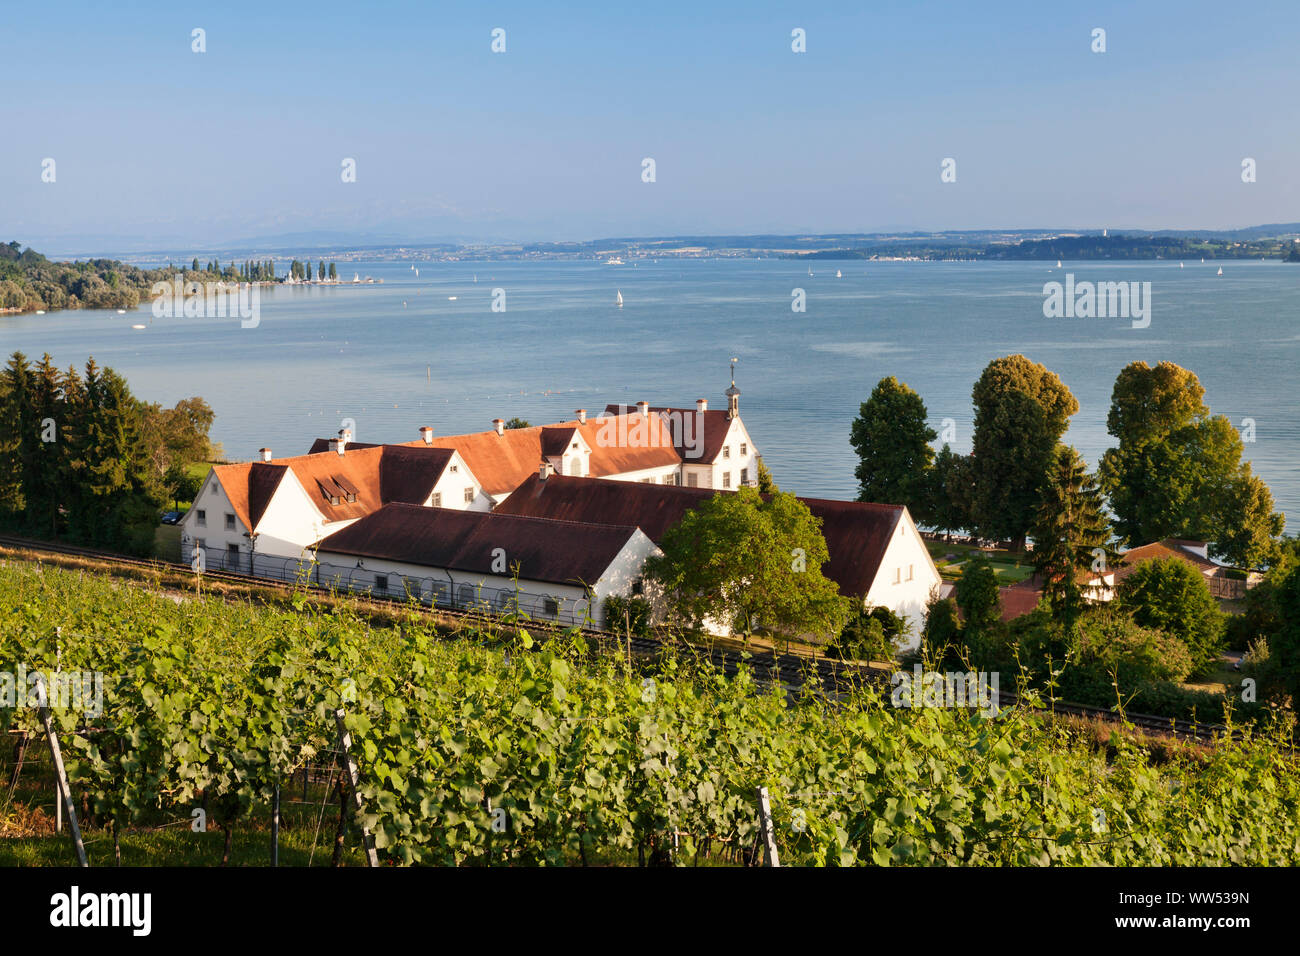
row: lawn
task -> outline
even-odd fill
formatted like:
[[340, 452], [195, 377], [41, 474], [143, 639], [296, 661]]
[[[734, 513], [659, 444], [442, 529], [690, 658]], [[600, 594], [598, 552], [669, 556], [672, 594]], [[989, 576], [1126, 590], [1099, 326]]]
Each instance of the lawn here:
[[981, 553], [988, 557], [1000, 585], [1007, 586], [1031, 577], [1035, 569], [1025, 553], [980, 549], [970, 545], [927, 540], [926, 545], [942, 577], [948, 581], [954, 581], [961, 576], [961, 569], [966, 561], [975, 553]]

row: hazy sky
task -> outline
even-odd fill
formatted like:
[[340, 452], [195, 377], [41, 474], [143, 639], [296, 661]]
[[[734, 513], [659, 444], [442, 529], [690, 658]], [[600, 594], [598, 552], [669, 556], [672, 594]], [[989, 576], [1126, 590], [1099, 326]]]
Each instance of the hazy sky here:
[[[1300, 87], [1300, 4], [1294, 3], [760, 3], [437, 4], [433, 3], [124, 3], [8, 4], [0, 31], [5, 88], [0, 104], [0, 238], [61, 246], [78, 239], [204, 243], [311, 230], [418, 237], [565, 239], [673, 233], [819, 232], [1002, 227], [1229, 227], [1300, 219], [1300, 133], [1294, 100]], [[957, 183], [940, 183], [940, 163], [949, 156], [957, 161]], [[1257, 160], [1258, 182], [1241, 182], [1244, 157]], [[806, 30], [807, 53], [791, 52], [792, 29]], [[1093, 28], [1106, 29], [1106, 53], [1091, 52]], [[357, 182], [341, 182], [341, 162], [356, 159]], [[206, 30], [206, 53], [191, 52], [193, 28]], [[640, 179], [645, 156], [656, 159], [656, 183]], [[506, 53], [493, 54], [491, 31], [506, 30]], [[45, 158], [56, 160], [56, 182], [40, 180]]]

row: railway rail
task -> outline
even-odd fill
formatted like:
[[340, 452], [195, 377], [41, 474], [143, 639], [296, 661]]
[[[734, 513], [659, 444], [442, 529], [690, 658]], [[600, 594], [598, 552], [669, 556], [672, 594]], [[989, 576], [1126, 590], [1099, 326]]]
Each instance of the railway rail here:
[[[795, 693], [814, 677], [819, 690], [833, 692], [847, 684], [875, 683], [888, 685], [891, 672], [851, 662], [777, 654], [745, 653], [723, 648], [691, 647], [703, 653], [728, 676], [733, 676], [746, 665], [761, 683], [779, 685]], [[1207, 740], [1224, 735], [1228, 730], [1223, 725], [1198, 723], [1156, 715], [1130, 714], [1119, 715], [1108, 709], [1080, 704], [1056, 702], [1051, 707], [1052, 713], [1132, 725], [1146, 731], [1188, 739]], [[42, 541], [0, 534], [0, 551], [25, 552], [86, 559], [166, 573], [193, 575], [191, 567], [184, 563], [125, 556], [112, 552], [57, 542]], [[605, 646], [624, 648], [642, 659], [655, 657], [671, 646], [668, 641], [585, 627], [579, 629], [582, 635]], [[284, 594], [292, 593], [298, 585], [222, 570], [202, 571], [202, 578]], [[439, 607], [426, 609], [469, 623], [484, 624], [500, 620], [498, 616], [467, 609]], [[410, 607], [411, 601], [382, 595], [367, 595], [364, 599], [376, 605]], [[529, 628], [538, 632], [563, 633], [572, 629], [544, 621], [528, 620]], [[1018, 707], [1024, 703], [1014, 693], [999, 693], [999, 707]]]

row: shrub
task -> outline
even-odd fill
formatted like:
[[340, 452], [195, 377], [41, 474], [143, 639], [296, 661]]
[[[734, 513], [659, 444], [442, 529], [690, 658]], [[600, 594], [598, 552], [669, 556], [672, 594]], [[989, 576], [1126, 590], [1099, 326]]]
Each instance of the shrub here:
[[907, 621], [884, 606], [867, 609], [861, 607], [853, 613], [837, 638], [827, 645], [827, 655], [845, 659], [893, 661], [896, 649], [895, 641], [907, 633]]
[[1224, 647], [1224, 620], [1204, 578], [1197, 569], [1176, 557], [1141, 562], [1120, 586], [1117, 600], [1122, 607], [1132, 611], [1135, 621], [1145, 627], [1156, 628], [1183, 642], [1191, 653], [1193, 674], [1206, 673], [1217, 665]]
[[642, 597], [624, 597], [617, 595], [610, 595], [603, 601], [605, 628], [617, 632], [629, 632], [635, 636], [648, 636], [651, 632], [651, 608], [648, 600]]

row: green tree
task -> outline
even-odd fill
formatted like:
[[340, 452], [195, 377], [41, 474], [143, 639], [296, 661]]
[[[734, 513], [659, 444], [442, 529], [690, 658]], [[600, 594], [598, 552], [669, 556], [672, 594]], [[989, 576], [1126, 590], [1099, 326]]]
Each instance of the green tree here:
[[972, 390], [975, 410], [973, 445], [974, 473], [972, 520], [981, 533], [994, 538], [1011, 540], [1021, 550], [1041, 500], [1041, 490], [1057, 446], [1079, 404], [1055, 373], [1019, 354], [993, 360], [986, 368]]
[[196, 255], [193, 259], [191, 267], [192, 271], [199, 272], [199, 265]]
[[928, 425], [926, 408], [920, 396], [907, 385], [890, 376], [879, 381], [866, 402], [861, 404], [859, 415], [852, 424], [850, 442], [860, 459], [854, 473], [859, 483], [858, 501], [906, 505], [918, 521], [928, 524], [927, 475], [935, 454], [928, 444], [938, 436]]
[[0, 486], [0, 506], [5, 524], [19, 529], [25, 524], [26, 494], [39, 478], [38, 460], [39, 428], [31, 368], [25, 355], [15, 351], [0, 376]]
[[1092, 572], [1104, 573], [1113, 558], [1109, 545], [1111, 530], [1103, 509], [1102, 495], [1081, 457], [1073, 447], [1060, 446], [1047, 476], [1032, 533], [1034, 540], [1034, 565], [1044, 581], [1043, 590], [1052, 610], [1053, 618], [1068, 631], [1074, 628], [1086, 600], [1099, 596], [1086, 594], [1079, 582], [1080, 575]]
[[976, 552], [963, 563], [961, 575], [955, 587], [955, 598], [964, 618], [966, 630], [978, 632], [993, 629], [1000, 621], [1002, 606], [996, 574], [986, 556]]
[[962, 664], [960, 657], [963, 645], [962, 626], [956, 601], [952, 598], [938, 598], [937, 593], [929, 603], [921, 637], [922, 648], [925, 655], [934, 666]]
[[770, 471], [767, 467], [763, 459], [759, 457], [757, 463], [756, 475], [757, 489], [761, 495], [769, 495], [779, 490], [773, 479]]
[[1268, 639], [1270, 653], [1273, 658], [1273, 666], [1286, 692], [1290, 695], [1293, 707], [1300, 701], [1300, 564], [1296, 564], [1279, 583], [1276, 599], [1279, 616], [1277, 629]]
[[1202, 574], [1187, 562], [1173, 557], [1144, 561], [1128, 574], [1118, 588], [1117, 599], [1119, 606], [1132, 612], [1133, 618], [1140, 626], [1157, 629], [1185, 644], [1191, 654], [1193, 673], [1204, 673], [1216, 667], [1223, 651], [1224, 620]]
[[746, 487], [729, 494], [717, 493], [689, 512], [665, 534], [660, 544], [663, 554], [650, 557], [645, 568], [646, 576], [660, 587], [673, 617], [691, 627], [701, 627], [707, 619], [726, 625], [748, 637], [759, 628], [786, 636], [803, 634], [826, 635], [838, 634], [848, 618], [848, 603], [820, 570], [829, 557], [819, 520], [794, 496], [779, 491], [765, 500], [755, 489]]
[[927, 510], [930, 525], [945, 534], [972, 527], [971, 508], [974, 491], [974, 474], [972, 458], [954, 453], [946, 443], [937, 454], [929, 472], [928, 491], [929, 504]]
[[328, 274], [330, 279], [333, 280], [337, 279], [337, 274], [336, 265], [333, 261], [329, 265], [329, 270]]
[[1210, 541], [1212, 556], [1240, 565], [1258, 568], [1275, 556], [1276, 538], [1284, 529], [1284, 517], [1273, 510], [1274, 502], [1267, 486], [1241, 461], [1244, 447], [1238, 432], [1224, 416], [1211, 416], [1203, 400], [1204, 390], [1194, 373], [1166, 361], [1154, 367], [1135, 361], [1120, 372], [1113, 389], [1107, 429], [1120, 443], [1103, 455], [1098, 475], [1114, 512], [1117, 535], [1132, 546], [1172, 536]]
[[504, 425], [505, 429], [519, 429], [531, 427], [529, 422], [527, 420], [517, 417], [513, 417], [506, 421]]
[[69, 405], [70, 500], [69, 529], [74, 538], [88, 544], [115, 548], [129, 553], [146, 554], [151, 552], [158, 508], [166, 501], [166, 493], [154, 469], [144, 435], [144, 421], [140, 404], [131, 394], [124, 380], [110, 368], [102, 370], [90, 359], [82, 379], [65, 383], [65, 391], [75, 387]]
[[899, 616], [886, 607], [878, 606], [870, 608], [859, 607], [854, 610], [838, 636], [827, 645], [827, 652], [829, 656], [850, 660], [892, 661], [897, 650], [896, 642], [907, 634], [908, 626], [906, 619]]

